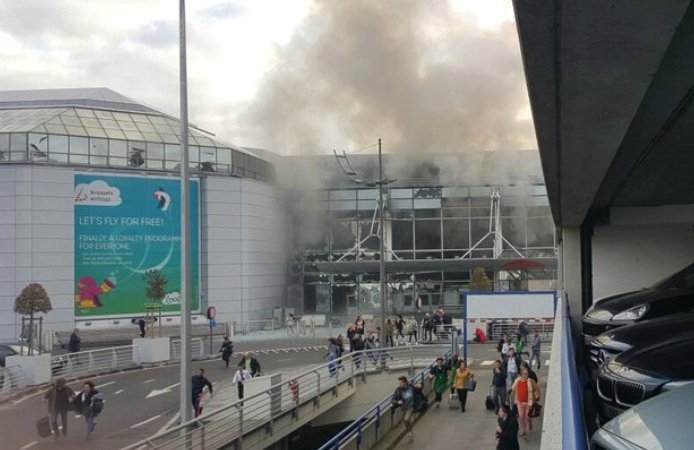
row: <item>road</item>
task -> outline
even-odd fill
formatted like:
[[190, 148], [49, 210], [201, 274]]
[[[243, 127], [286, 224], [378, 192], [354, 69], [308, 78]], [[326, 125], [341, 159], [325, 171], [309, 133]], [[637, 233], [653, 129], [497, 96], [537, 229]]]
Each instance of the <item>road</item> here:
[[[36, 432], [35, 421], [46, 414], [46, 404], [42, 402], [44, 390], [15, 401], [0, 405], [0, 423], [2, 427], [2, 440], [0, 448], [9, 450], [44, 449], [62, 450], [89, 449], [118, 449], [154, 434], [176, 418], [179, 399], [179, 365], [168, 365], [162, 367], [134, 370], [92, 378], [98, 389], [104, 396], [106, 401], [103, 413], [98, 417], [96, 430], [92, 439], [85, 442], [86, 427], [83, 419], [70, 412], [68, 420], [68, 437], [55, 441], [51, 438], [39, 438]], [[265, 354], [259, 351], [258, 356], [265, 374], [324, 362], [325, 350], [308, 348], [308, 350]], [[233, 374], [233, 368], [225, 369], [221, 360], [193, 362], [193, 368], [205, 368], [207, 376], [213, 384], [230, 379]], [[70, 383], [71, 388], [76, 391], [81, 390], [81, 382]]]

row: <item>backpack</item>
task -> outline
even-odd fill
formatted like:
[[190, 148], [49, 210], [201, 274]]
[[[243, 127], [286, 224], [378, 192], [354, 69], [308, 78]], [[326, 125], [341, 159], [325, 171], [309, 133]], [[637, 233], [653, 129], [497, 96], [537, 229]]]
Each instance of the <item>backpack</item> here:
[[97, 416], [102, 412], [104, 404], [104, 399], [99, 396], [95, 396], [92, 400], [90, 407], [90, 414], [94, 416]]
[[414, 400], [413, 405], [414, 411], [420, 413], [426, 411], [428, 407], [428, 401], [426, 397], [422, 392], [421, 388], [414, 388]]

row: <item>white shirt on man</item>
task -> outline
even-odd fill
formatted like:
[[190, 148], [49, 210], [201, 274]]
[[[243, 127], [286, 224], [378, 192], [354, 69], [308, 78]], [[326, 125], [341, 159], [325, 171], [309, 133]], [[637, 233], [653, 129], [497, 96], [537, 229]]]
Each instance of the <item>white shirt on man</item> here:
[[251, 374], [246, 370], [244, 369], [240, 369], [235, 372], [232, 383], [233, 382], [235, 384], [239, 382], [243, 383], [241, 382], [248, 380], [252, 378]]

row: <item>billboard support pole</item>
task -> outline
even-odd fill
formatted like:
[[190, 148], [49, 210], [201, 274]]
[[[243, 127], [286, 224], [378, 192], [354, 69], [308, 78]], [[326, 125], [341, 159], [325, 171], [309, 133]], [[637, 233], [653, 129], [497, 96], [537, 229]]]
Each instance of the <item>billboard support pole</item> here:
[[180, 415], [181, 423], [185, 423], [191, 420], [191, 373], [190, 369], [191, 351], [190, 343], [191, 337], [190, 266], [189, 252], [190, 246], [189, 211], [189, 174], [188, 151], [188, 116], [187, 93], [187, 67], [186, 44], [185, 0], [179, 0], [179, 64], [180, 86], [181, 154], [180, 176], [181, 198], [181, 288], [181, 331], [180, 396]]

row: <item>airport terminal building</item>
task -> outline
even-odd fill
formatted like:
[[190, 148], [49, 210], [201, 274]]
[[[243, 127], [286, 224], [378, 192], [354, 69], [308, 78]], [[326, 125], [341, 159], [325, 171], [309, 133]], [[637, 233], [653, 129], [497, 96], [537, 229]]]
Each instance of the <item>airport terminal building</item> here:
[[[21, 318], [13, 311], [14, 299], [29, 282], [41, 282], [51, 298], [53, 310], [46, 315], [45, 330], [66, 331], [77, 325], [84, 327], [132, 326], [130, 319], [143, 315], [147, 302], [148, 272], [164, 275], [166, 297], [157, 300], [168, 323], [176, 324], [180, 300], [180, 121], [107, 88], [0, 92], [0, 342], [19, 338]], [[223, 143], [212, 133], [190, 126], [189, 135], [191, 178], [191, 252], [193, 308], [200, 323], [208, 306], [216, 307], [219, 323], [271, 318], [276, 307], [289, 307], [301, 314], [314, 313], [347, 316], [379, 307], [378, 189], [356, 184], [340, 170], [333, 156], [287, 157]], [[396, 179], [385, 188], [384, 239], [389, 305], [393, 310], [410, 312], [419, 298], [424, 309], [457, 306], [459, 291], [469, 289], [473, 271], [482, 267], [496, 290], [542, 290], [556, 287], [556, 237], [536, 151], [422, 156], [418, 159], [396, 154], [384, 157], [387, 176]], [[361, 155], [350, 159], [355, 168], [366, 177], [375, 177], [376, 157]], [[307, 184], [291, 179], [292, 173], [314, 181]]]

